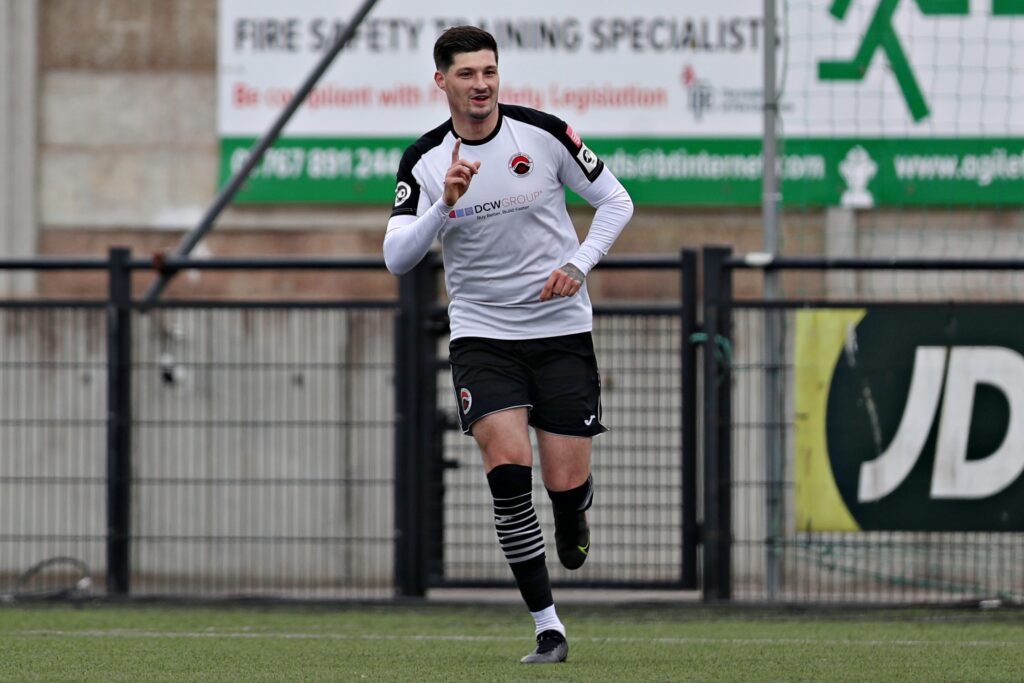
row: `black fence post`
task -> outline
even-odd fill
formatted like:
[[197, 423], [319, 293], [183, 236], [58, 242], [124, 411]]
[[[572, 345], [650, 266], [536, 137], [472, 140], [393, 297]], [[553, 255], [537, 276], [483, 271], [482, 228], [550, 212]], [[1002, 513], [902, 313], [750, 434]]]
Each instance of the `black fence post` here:
[[396, 339], [395, 387], [396, 395], [395, 472], [395, 588], [399, 596], [425, 596], [429, 571], [428, 550], [428, 481], [430, 449], [434, 442], [433, 432], [436, 428], [436, 388], [435, 337], [431, 328], [431, 313], [437, 297], [436, 264], [433, 256], [429, 255], [411, 271], [400, 278], [399, 288], [400, 308]]
[[724, 247], [707, 247], [703, 254], [704, 282], [704, 327], [706, 342], [703, 356], [704, 376], [704, 465], [703, 594], [704, 601], [728, 600], [731, 596], [731, 382], [731, 271], [724, 266], [732, 250]]
[[126, 248], [112, 248], [109, 253], [109, 298], [107, 306], [107, 508], [107, 567], [106, 586], [108, 594], [126, 594], [130, 593], [131, 487], [131, 367], [132, 359], [130, 250]]
[[697, 589], [697, 558], [698, 536], [697, 511], [697, 439], [698, 422], [697, 401], [697, 348], [694, 337], [697, 332], [697, 252], [691, 249], [682, 249], [681, 254], [681, 306], [680, 317], [681, 339], [680, 347], [681, 387], [681, 419], [682, 535], [681, 580], [683, 589]]

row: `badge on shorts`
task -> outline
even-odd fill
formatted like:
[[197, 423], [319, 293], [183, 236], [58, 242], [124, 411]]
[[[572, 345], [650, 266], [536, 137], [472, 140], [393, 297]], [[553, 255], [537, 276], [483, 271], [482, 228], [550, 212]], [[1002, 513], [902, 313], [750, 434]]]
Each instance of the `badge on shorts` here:
[[463, 387], [459, 391], [459, 397], [462, 410], [464, 414], [468, 414], [472, 405], [472, 396], [468, 388]]

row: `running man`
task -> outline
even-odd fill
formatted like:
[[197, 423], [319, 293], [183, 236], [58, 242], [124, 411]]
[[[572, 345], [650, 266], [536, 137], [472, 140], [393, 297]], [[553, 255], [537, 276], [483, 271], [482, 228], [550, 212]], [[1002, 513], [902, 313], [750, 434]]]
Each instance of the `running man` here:
[[[459, 25], [444, 32], [434, 44], [435, 83], [447, 96], [451, 118], [407, 148], [398, 169], [395, 200], [383, 245], [386, 265], [394, 275], [408, 272], [426, 255], [436, 237], [442, 246], [451, 325], [450, 362], [462, 429], [478, 441], [492, 498], [498, 539], [522, 596], [535, 621], [536, 649], [521, 660], [524, 664], [565, 662], [568, 652], [565, 628], [556, 613], [545, 557], [544, 539], [532, 503], [533, 454], [528, 429], [535, 428], [542, 477], [554, 510], [556, 547], [561, 563], [571, 570], [581, 567], [592, 549], [586, 513], [592, 502], [591, 440], [602, 432], [599, 375], [591, 337], [592, 311], [584, 277], [608, 251], [632, 215], [633, 204], [623, 187], [566, 122], [540, 111], [499, 103], [498, 49], [493, 36], [480, 28]], [[564, 191], [566, 185], [597, 209], [587, 235], [581, 245], [566, 209]]]

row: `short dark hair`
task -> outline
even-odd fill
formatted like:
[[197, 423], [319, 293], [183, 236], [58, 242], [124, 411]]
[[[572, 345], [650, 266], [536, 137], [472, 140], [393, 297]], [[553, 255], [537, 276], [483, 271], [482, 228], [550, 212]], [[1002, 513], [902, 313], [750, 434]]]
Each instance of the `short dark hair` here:
[[455, 55], [460, 53], [475, 52], [481, 50], [490, 50], [494, 53], [496, 62], [498, 57], [498, 49], [495, 39], [489, 32], [474, 26], [455, 26], [447, 29], [440, 35], [435, 43], [433, 53], [436, 68], [441, 72], [445, 72], [451, 67]]

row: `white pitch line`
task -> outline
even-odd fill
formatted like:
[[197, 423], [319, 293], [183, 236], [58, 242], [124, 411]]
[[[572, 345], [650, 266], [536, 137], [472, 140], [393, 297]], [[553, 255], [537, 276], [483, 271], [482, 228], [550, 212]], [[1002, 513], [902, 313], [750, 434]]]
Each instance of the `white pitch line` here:
[[[521, 641], [523, 637], [505, 636], [434, 635], [345, 634], [208, 631], [199, 632], [135, 630], [130, 629], [113, 629], [109, 630], [33, 630], [12, 632], [13, 635], [94, 638], [211, 638], [239, 639], [367, 641], [484, 641]], [[1021, 647], [1023, 641], [975, 640], [882, 640], [773, 638], [718, 638], [698, 637], [660, 638], [618, 637], [590, 638], [573, 638], [574, 642], [607, 643], [625, 643], [675, 645], [735, 645], [740, 646], [767, 645], [888, 646], [918, 647], [929, 646], [954, 647]]]

